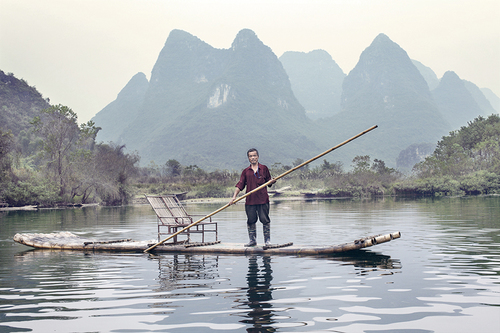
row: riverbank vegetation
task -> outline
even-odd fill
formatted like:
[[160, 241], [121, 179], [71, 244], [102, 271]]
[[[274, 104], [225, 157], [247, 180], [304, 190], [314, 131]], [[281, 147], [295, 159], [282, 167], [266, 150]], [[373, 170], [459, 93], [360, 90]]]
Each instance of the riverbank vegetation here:
[[[147, 167], [139, 167], [139, 156], [135, 153], [126, 153], [125, 146], [112, 143], [97, 143], [95, 139], [99, 129], [92, 121], [78, 126], [76, 114], [69, 107], [58, 105], [42, 110], [31, 122], [31, 127], [15, 136], [9, 131], [0, 129], [0, 201], [3, 205], [16, 206], [30, 205], [53, 206], [64, 204], [76, 204], [99, 203], [105, 205], [122, 205], [145, 193], [152, 194], [182, 193], [186, 198], [230, 198], [242, 170], [224, 170], [206, 171], [195, 165], [184, 166], [172, 158], [160, 166], [151, 161]], [[428, 196], [500, 193], [500, 116], [493, 115], [487, 118], [479, 117], [465, 126], [440, 140], [434, 152], [423, 161], [415, 165], [411, 173], [406, 175], [392, 168], [387, 167], [384, 161], [366, 156], [356, 156], [349, 167], [323, 160], [313, 166], [307, 165], [281, 179], [270, 190], [282, 195], [311, 195], [327, 197], [359, 197], [389, 195], [423, 195]], [[269, 166], [272, 175], [277, 176], [304, 161], [298, 159], [291, 165], [276, 164]]]
[[78, 126], [76, 113], [66, 106], [58, 105], [42, 110], [31, 122], [31, 129], [15, 137], [8, 131], [0, 131], [0, 175], [0, 200], [4, 205], [15, 206], [31, 205], [52, 206], [59, 204], [81, 204], [99, 202], [108, 205], [125, 204], [130, 197], [129, 180], [137, 171], [137, 164], [139, 157], [135, 154], [128, 154], [123, 151], [125, 147], [112, 144], [96, 143], [95, 138], [99, 129], [92, 121]]
[[500, 193], [500, 116], [492, 115], [487, 118], [479, 117], [457, 131], [451, 132], [449, 136], [444, 137], [439, 141], [433, 154], [414, 166], [412, 176], [394, 184], [394, 194], [431, 195], [470, 195]]

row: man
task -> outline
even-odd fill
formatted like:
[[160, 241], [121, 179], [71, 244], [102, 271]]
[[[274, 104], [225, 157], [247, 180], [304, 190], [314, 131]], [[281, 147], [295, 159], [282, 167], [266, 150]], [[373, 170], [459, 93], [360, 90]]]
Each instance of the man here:
[[[256, 223], [258, 218], [263, 225], [264, 241], [266, 245], [270, 245], [270, 229], [269, 206], [269, 198], [266, 187], [265, 187], [246, 197], [245, 209], [247, 217], [247, 227], [250, 242], [244, 246], [252, 247], [257, 245], [256, 238]], [[252, 148], [247, 151], [247, 156], [250, 163], [249, 167], [243, 170], [239, 181], [236, 185], [234, 195], [228, 204], [232, 205], [240, 192], [246, 187], [247, 193], [266, 183], [272, 179], [268, 168], [264, 165], [258, 163], [259, 155], [257, 149]], [[276, 182], [274, 180], [267, 186], [271, 186]]]

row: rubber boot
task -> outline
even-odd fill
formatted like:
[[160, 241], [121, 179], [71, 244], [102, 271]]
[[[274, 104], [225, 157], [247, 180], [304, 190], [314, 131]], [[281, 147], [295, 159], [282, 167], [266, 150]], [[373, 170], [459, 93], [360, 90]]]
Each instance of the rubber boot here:
[[256, 238], [256, 225], [254, 224], [250, 224], [252, 225], [247, 224], [248, 233], [250, 242], [244, 246], [247, 247], [252, 247], [257, 245]]
[[270, 239], [270, 225], [268, 222], [267, 224], [263, 224], [263, 229], [264, 239], [265, 245], [269, 245], [271, 244]]

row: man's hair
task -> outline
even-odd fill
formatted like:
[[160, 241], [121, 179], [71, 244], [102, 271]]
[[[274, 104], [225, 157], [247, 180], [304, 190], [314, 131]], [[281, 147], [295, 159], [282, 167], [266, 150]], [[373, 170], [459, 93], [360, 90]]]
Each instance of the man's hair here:
[[247, 153], [247, 157], [248, 157], [250, 152], [256, 152], [258, 157], [259, 155], [258, 150], [256, 148], [252, 148], [248, 150]]

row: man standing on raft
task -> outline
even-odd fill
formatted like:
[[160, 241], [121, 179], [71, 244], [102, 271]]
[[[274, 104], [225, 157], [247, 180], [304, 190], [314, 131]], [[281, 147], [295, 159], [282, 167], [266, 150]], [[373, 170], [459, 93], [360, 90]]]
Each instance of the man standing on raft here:
[[[258, 218], [263, 225], [263, 232], [265, 245], [270, 245], [270, 229], [269, 206], [269, 198], [266, 186], [258, 191], [246, 197], [245, 209], [247, 217], [247, 225], [250, 242], [244, 246], [252, 247], [257, 245], [256, 238], [256, 223]], [[247, 156], [251, 165], [243, 170], [239, 181], [236, 185], [234, 195], [228, 204], [232, 205], [240, 192], [246, 187], [247, 193], [264, 184], [272, 179], [267, 166], [258, 163], [259, 155], [257, 149], [252, 148], [247, 151]], [[276, 182], [274, 181], [267, 186], [271, 186]]]

